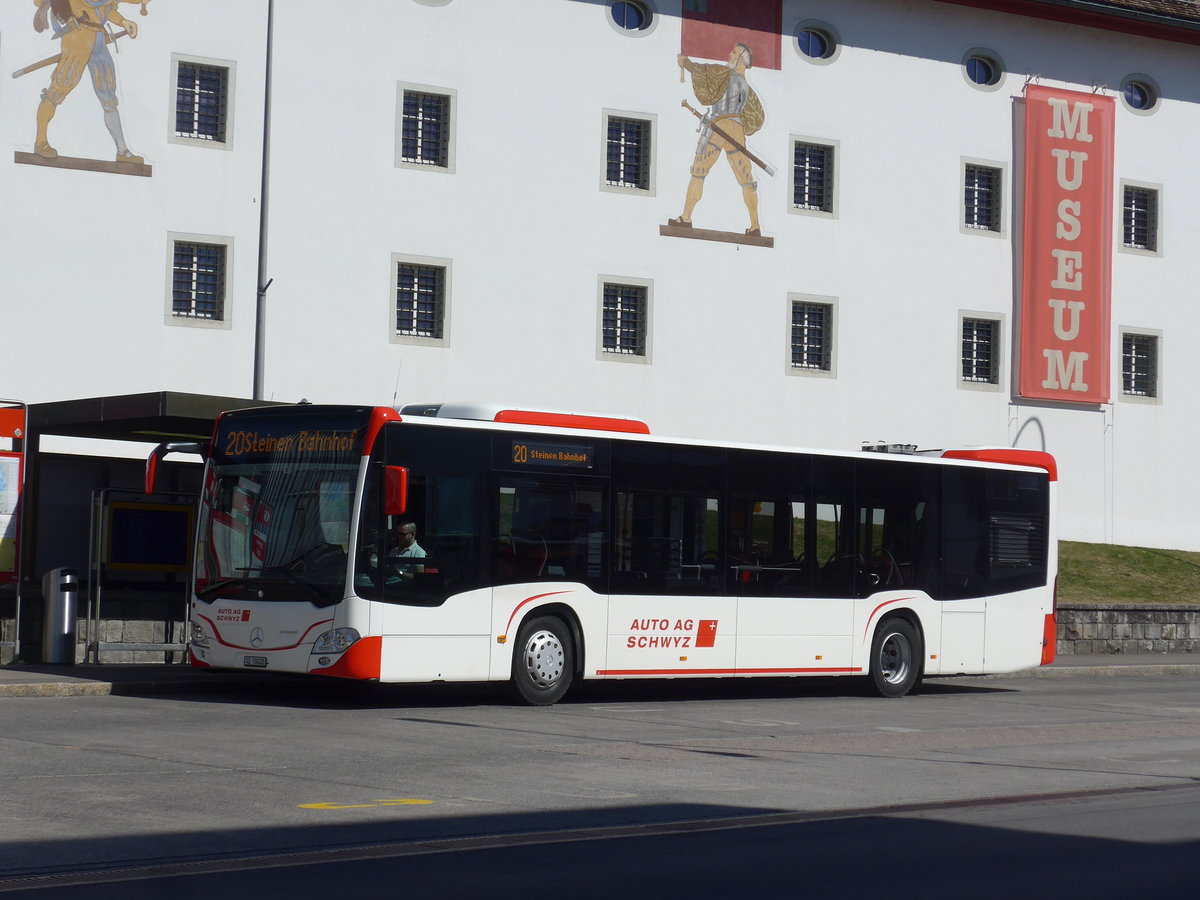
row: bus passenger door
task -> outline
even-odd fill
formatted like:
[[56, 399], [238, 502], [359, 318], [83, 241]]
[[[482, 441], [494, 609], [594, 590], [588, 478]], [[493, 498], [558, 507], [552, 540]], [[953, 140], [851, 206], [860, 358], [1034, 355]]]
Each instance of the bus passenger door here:
[[614, 537], [606, 667], [597, 674], [613, 677], [704, 675], [733, 675], [736, 634], [736, 599], [724, 593], [719, 540], [719, 502], [715, 491], [671, 489], [666, 480], [644, 479], [645, 487], [618, 487], [614, 492]]
[[826, 535], [820, 551], [837, 560], [836, 537], [842, 507], [832, 504], [807, 504], [801, 500], [767, 500], [735, 495], [731, 496], [729, 569], [738, 595], [738, 633], [736, 666], [738, 673], [793, 675], [842, 670], [851, 664], [851, 633], [853, 613], [851, 569], [845, 568], [846, 577], [838, 580], [833, 566], [821, 582], [821, 569], [811, 561], [822, 557], [814, 551], [818, 532]]

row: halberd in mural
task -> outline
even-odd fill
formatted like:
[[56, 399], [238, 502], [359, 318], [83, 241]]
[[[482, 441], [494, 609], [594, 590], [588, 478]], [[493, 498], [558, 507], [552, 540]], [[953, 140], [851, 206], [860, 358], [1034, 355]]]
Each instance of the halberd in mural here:
[[49, 126], [59, 107], [81, 80], [85, 70], [90, 74], [94, 90], [102, 108], [105, 125], [116, 146], [116, 162], [140, 165], [144, 160], [127, 147], [118, 107], [116, 71], [109, 45], [126, 36], [134, 40], [139, 32], [137, 24], [121, 15], [118, 8], [120, 3], [139, 5], [141, 15], [147, 15], [147, 0], [33, 0], [37, 8], [33, 24], [38, 34], [53, 30], [53, 39], [61, 41], [61, 52], [15, 73], [17, 77], [52, 64], [54, 68], [49, 85], [42, 93], [36, 116], [35, 154], [46, 160], [58, 159], [59, 153], [49, 142]]
[[771, 175], [774, 170], [747, 148], [746, 138], [761, 129], [765, 121], [765, 112], [757, 95], [747, 82], [745, 74], [752, 64], [752, 53], [747, 45], [738, 42], [731, 52], [727, 64], [698, 63], [682, 53], [678, 57], [682, 81], [684, 69], [691, 74], [693, 91], [698, 101], [710, 109], [705, 113], [695, 110], [686, 100], [681, 104], [701, 120], [700, 135], [690, 173], [690, 178], [681, 215], [668, 221], [671, 228], [691, 228], [693, 213], [703, 194], [705, 179], [723, 150], [742, 193], [751, 224], [744, 233], [754, 238], [761, 235], [758, 207], [757, 183], [752, 168], [756, 165]]

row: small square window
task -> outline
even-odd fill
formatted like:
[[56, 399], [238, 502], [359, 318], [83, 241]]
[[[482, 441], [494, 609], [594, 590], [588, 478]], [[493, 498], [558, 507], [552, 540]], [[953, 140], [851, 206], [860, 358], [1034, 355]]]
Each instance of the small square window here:
[[204, 243], [188, 240], [174, 240], [171, 285], [170, 314], [174, 319], [194, 320], [206, 322], [223, 322], [225, 318], [227, 255], [227, 245], [222, 243]]
[[1159, 247], [1159, 191], [1152, 187], [1129, 184], [1123, 184], [1123, 247], [1131, 250], [1157, 254]]
[[980, 164], [966, 163], [964, 167], [963, 190], [963, 216], [962, 221], [965, 229], [999, 233], [1002, 229], [1003, 173], [1001, 169]]
[[607, 114], [606, 145], [606, 163], [605, 184], [611, 187], [632, 189], [640, 191], [649, 191], [651, 187], [651, 168], [652, 122], [648, 120]]
[[793, 369], [832, 372], [833, 324], [833, 307], [827, 303], [793, 300], [791, 306], [790, 364]]
[[454, 93], [441, 90], [412, 85], [400, 85], [398, 99], [396, 165], [449, 172], [453, 172], [454, 162], [453, 118], [454, 114]]
[[182, 242], [176, 241], [174, 253], [172, 307], [174, 315], [193, 318], [219, 321], [223, 319], [225, 294], [225, 246], [221, 245]]
[[793, 140], [793, 188], [792, 207], [796, 210], [832, 214], [834, 210], [834, 178], [835, 148], [829, 145], [798, 140]]
[[1153, 399], [1159, 396], [1159, 337], [1155, 334], [1124, 332], [1122, 336], [1122, 355], [1121, 360], [1122, 382], [1122, 394], [1127, 397]]
[[175, 136], [222, 143], [225, 141], [228, 69], [182, 62], [178, 65], [175, 119]]
[[169, 141], [173, 143], [200, 145], [229, 149], [231, 144], [232, 102], [235, 63], [176, 55], [172, 58], [173, 80], [175, 88], [174, 103]]
[[962, 321], [961, 366], [961, 380], [970, 383], [996, 385], [999, 380], [999, 342], [1000, 322], [992, 319], [973, 318], [963, 316]]
[[647, 342], [649, 311], [649, 285], [604, 282], [602, 286], [601, 317], [601, 353], [627, 357], [644, 358], [647, 354]]
[[395, 299], [395, 334], [399, 336], [439, 340], [443, 339], [446, 290], [446, 267], [399, 261], [396, 264]]

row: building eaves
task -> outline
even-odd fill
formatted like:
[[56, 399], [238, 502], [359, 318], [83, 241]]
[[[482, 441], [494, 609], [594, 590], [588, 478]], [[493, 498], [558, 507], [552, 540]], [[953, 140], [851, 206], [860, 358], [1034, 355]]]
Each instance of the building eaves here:
[[1200, 0], [938, 0], [941, 2], [1090, 27], [1170, 41], [1200, 45]]

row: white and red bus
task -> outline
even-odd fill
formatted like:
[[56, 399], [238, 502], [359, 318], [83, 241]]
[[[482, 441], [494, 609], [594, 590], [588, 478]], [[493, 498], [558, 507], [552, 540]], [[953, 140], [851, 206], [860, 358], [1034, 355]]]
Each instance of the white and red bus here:
[[[207, 455], [195, 558], [189, 658], [194, 666], [313, 674], [394, 682], [508, 681], [517, 699], [534, 704], [554, 703], [579, 679], [858, 675], [887, 697], [907, 694], [923, 676], [1013, 672], [1053, 661], [1055, 624], [1055, 461], [1046, 453], [1008, 449], [852, 454], [659, 438], [639, 421], [458, 403], [390, 408], [298, 405], [227, 412], [217, 422]], [[393, 539], [402, 524], [425, 556], [397, 557]], [[183, 445], [162, 445], [150, 458], [148, 482], [159, 457]]]

